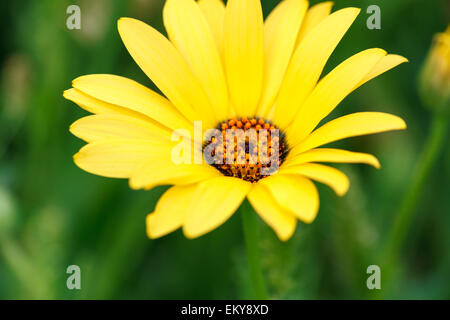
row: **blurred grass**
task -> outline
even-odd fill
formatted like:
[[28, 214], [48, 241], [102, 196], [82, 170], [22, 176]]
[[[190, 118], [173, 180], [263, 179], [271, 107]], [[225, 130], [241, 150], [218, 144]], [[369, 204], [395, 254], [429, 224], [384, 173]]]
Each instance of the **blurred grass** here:
[[[82, 11], [82, 30], [70, 30], [65, 28], [66, 8], [72, 2], [47, 0], [39, 1], [0, 2], [2, 18], [0, 54], [0, 298], [64, 298], [68, 299], [87, 298], [163, 299], [180, 298], [229, 298], [250, 297], [240, 218], [236, 215], [221, 228], [197, 240], [186, 240], [179, 231], [161, 239], [152, 241], [145, 237], [144, 220], [165, 188], [158, 188], [149, 192], [128, 190], [127, 182], [98, 177], [83, 172], [73, 164], [72, 155], [84, 144], [68, 133], [69, 124], [87, 113], [61, 97], [76, 76], [93, 73], [109, 73], [130, 77], [149, 87], [156, 89], [134, 63], [122, 44], [116, 28], [116, 20], [122, 16], [136, 17], [163, 31], [161, 15], [162, 0], [115, 1], [111, 0], [77, 1]], [[370, 152], [378, 156], [382, 164], [382, 171], [358, 165], [338, 165], [350, 177], [352, 186], [345, 198], [338, 198], [326, 187], [320, 186], [321, 208], [317, 220], [311, 225], [300, 224], [292, 240], [281, 244], [268, 227], [262, 224], [262, 263], [270, 294], [274, 298], [369, 298], [373, 296], [366, 287], [366, 267], [378, 263], [375, 258], [392, 223], [394, 211], [410, 181], [411, 172], [429, 129], [430, 115], [421, 107], [416, 90], [416, 78], [434, 33], [444, 30], [449, 20], [449, 5], [445, 0], [351, 1], [337, 0], [334, 7], [356, 6], [364, 9], [326, 66], [327, 71], [349, 56], [365, 48], [378, 47], [406, 56], [410, 62], [370, 82], [345, 99], [332, 116], [363, 110], [378, 110], [401, 115], [408, 123], [408, 131], [352, 139], [337, 144], [345, 148]], [[391, 283], [382, 282], [383, 296], [389, 298], [450, 298], [450, 197], [450, 152], [448, 146], [428, 181], [413, 226], [409, 231]], [[82, 291], [66, 290], [66, 267], [72, 264], [80, 265], [82, 273]], [[378, 3], [382, 14], [382, 30], [369, 30], [365, 27], [366, 7]], [[263, 0], [263, 8], [266, 15], [279, 1]]]

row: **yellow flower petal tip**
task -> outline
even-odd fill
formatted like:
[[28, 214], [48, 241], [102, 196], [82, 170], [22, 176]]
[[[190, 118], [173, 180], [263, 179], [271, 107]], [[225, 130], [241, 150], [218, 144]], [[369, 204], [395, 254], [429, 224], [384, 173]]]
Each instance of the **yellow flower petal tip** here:
[[85, 170], [81, 164], [80, 165], [81, 158], [82, 160], [82, 155], [79, 150], [79, 152], [78, 152], [72, 156], [74, 162], [76, 166], [77, 166], [81, 169]]
[[120, 35], [123, 36], [123, 32], [128, 31], [132, 31], [127, 29], [128, 28], [132, 28], [132, 25], [143, 25], [148, 26], [147, 24], [137, 19], [136, 19], [129, 17], [120, 17], [117, 21], [117, 27]]
[[398, 117], [399, 123], [398, 130], [405, 130], [407, 129], [407, 125], [405, 121], [402, 118]]
[[291, 233], [286, 234], [282, 234], [276, 233], [277, 236], [280, 241], [285, 242], [286, 242], [291, 239], [295, 232], [295, 228]]
[[311, 224], [316, 219], [318, 211], [317, 213], [316, 211], [316, 214], [309, 216], [301, 218], [303, 219], [300, 221], [306, 224]]
[[382, 55], [387, 55], [388, 53], [387, 51], [381, 48], [371, 48], [364, 51], [369, 52], [371, 52], [376, 53]]
[[77, 166], [85, 171], [92, 173], [89, 169], [85, 164], [84, 161], [86, 158], [85, 146], [78, 151], [78, 152], [73, 155], [73, 160], [74, 162]]
[[122, 23], [126, 23], [128, 21], [138, 21], [138, 20], [133, 18], [127, 17], [120, 17], [117, 21], [118, 25]]
[[192, 240], [200, 237], [212, 231], [216, 227], [204, 228], [199, 229], [191, 225], [188, 225], [184, 224], [182, 228], [183, 235], [188, 239]]
[[391, 60], [392, 62], [390, 63], [397, 65], [404, 63], [409, 63], [409, 59], [401, 55], [395, 54], [389, 54], [388, 56]]
[[84, 81], [94, 77], [96, 75], [82, 75], [72, 80], [72, 87], [76, 89], [80, 89], [78, 87], [83, 84]]
[[184, 226], [182, 229], [183, 233], [184, 236], [188, 239], [192, 240], [197, 238], [204, 234], [205, 233], [200, 233], [192, 232], [191, 230], [187, 230]]
[[341, 197], [347, 194], [348, 191], [350, 186], [350, 182], [349, 181], [346, 185], [339, 189], [337, 189], [335, 190], [337, 195]]
[[129, 29], [132, 28], [132, 25], [137, 25], [135, 24], [142, 25], [146, 25], [145, 23], [139, 20], [133, 18], [127, 17], [120, 17], [117, 21], [117, 28], [121, 37], [124, 37], [124, 33], [127, 32], [131, 32], [133, 31]]
[[130, 189], [137, 190], [142, 189], [142, 186], [135, 183], [135, 180], [131, 179], [129, 179], [128, 184], [130, 188]]
[[153, 239], [157, 238], [156, 232], [154, 231], [152, 223], [152, 215], [155, 213], [151, 213], [147, 215], [145, 219], [146, 229], [146, 234], [148, 238]]
[[63, 97], [68, 100], [72, 101], [76, 98], [77, 90], [78, 89], [72, 88], [68, 89], [63, 91]]
[[158, 220], [158, 214], [154, 212], [152, 212], [146, 216], [146, 233], [147, 237], [151, 239], [155, 239], [160, 238], [174, 231], [179, 227], [175, 226], [167, 225]]
[[374, 157], [373, 163], [370, 163], [373, 167], [379, 170], [380, 168], [381, 170], [381, 165], [378, 159]]
[[74, 126], [76, 122], [75, 122], [73, 123], [69, 126], [69, 132], [74, 135], [77, 136], [74, 131], [75, 131], [74, 127], [76, 126]]
[[[390, 117], [391, 117], [391, 121], [390, 126], [391, 126], [390, 130], [405, 130], [407, 129], [407, 125], [404, 119], [396, 115], [390, 114], [384, 114], [386, 115]], [[379, 113], [382, 114], [384, 113]]]
[[410, 62], [408, 58], [398, 55], [399, 59], [400, 59], [400, 63], [408, 63]]

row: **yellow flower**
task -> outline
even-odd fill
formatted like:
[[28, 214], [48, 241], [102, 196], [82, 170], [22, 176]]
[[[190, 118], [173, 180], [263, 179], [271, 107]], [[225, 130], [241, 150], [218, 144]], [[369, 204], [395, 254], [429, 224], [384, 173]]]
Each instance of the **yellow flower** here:
[[445, 32], [436, 34], [431, 48], [420, 75], [420, 92], [425, 104], [433, 110], [440, 111], [450, 112], [450, 24]]
[[[165, 97], [129, 79], [112, 75], [89, 75], [73, 80], [73, 88], [65, 91], [64, 96], [93, 114], [77, 121], [70, 128], [71, 132], [88, 143], [74, 157], [75, 163], [85, 171], [102, 176], [128, 179], [132, 188], [150, 189], [158, 185], [173, 185], [160, 199], [154, 211], [147, 218], [147, 234], [151, 239], [163, 236], [181, 227], [188, 238], [198, 237], [218, 227], [232, 215], [246, 197], [259, 215], [275, 232], [281, 240], [288, 240], [294, 232], [298, 220], [309, 223], [315, 219], [319, 205], [318, 191], [311, 179], [328, 185], [339, 195], [345, 195], [349, 185], [348, 177], [340, 171], [317, 162], [366, 163], [378, 168], [380, 163], [373, 155], [330, 148], [317, 148], [328, 143], [349, 137], [406, 128], [404, 121], [397, 116], [376, 112], [353, 113], [333, 120], [316, 129], [319, 123], [351, 92], [369, 80], [405, 61], [402, 56], [387, 54], [383, 49], [368, 49], [349, 58], [319, 80], [326, 62], [361, 10], [348, 7], [330, 14], [332, 2], [325, 2], [309, 8], [306, 0], [283, 0], [263, 22], [260, 0], [229, 0], [226, 6], [219, 0], [167, 0], [163, 12], [164, 24], [170, 40], [145, 23], [129, 18], [121, 18], [118, 23], [119, 33], [132, 58], [161, 91]], [[262, 164], [229, 164], [221, 165], [174, 163], [172, 153], [178, 142], [171, 139], [173, 130], [182, 129], [190, 136], [194, 133], [194, 121], [202, 121], [202, 133], [211, 128], [228, 129], [278, 129], [282, 131], [275, 151], [280, 153], [280, 169], [266, 176], [261, 173]], [[198, 153], [212, 141], [193, 142], [192, 154]], [[250, 155], [245, 150], [244, 159]]]

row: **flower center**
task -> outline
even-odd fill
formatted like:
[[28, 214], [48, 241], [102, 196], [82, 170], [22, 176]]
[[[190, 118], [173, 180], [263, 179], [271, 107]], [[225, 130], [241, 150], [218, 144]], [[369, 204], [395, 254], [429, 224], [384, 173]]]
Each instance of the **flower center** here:
[[276, 126], [261, 118], [235, 118], [219, 123], [216, 129], [211, 130], [203, 146], [203, 151], [206, 162], [215, 167], [226, 176], [236, 177], [253, 183], [276, 172], [283, 161], [287, 154], [287, 147], [284, 136]]

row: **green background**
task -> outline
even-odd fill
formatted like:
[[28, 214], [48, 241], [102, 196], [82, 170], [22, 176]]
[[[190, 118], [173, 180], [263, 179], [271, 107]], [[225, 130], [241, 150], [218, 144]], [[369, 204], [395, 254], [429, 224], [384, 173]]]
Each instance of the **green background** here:
[[[122, 44], [115, 24], [121, 16], [137, 17], [162, 31], [162, 0], [108, 1], [104, 0], [86, 1], [0, 1], [1, 22], [0, 67], [1, 76], [0, 99], [0, 299], [115, 299], [231, 299], [252, 297], [239, 212], [218, 229], [196, 240], [186, 240], [180, 231], [157, 240], [146, 239], [144, 218], [167, 187], [160, 187], [150, 191], [131, 191], [126, 180], [114, 180], [88, 174], [75, 166], [71, 158], [84, 143], [68, 132], [69, 124], [87, 113], [62, 97], [63, 90], [70, 88], [72, 79], [84, 74], [107, 73], [130, 77], [149, 87], [155, 87], [133, 61]], [[334, 9], [350, 6], [362, 7], [361, 13], [327, 64], [326, 72], [352, 54], [370, 47], [380, 47], [407, 57], [410, 61], [366, 84], [343, 101], [331, 117], [358, 111], [383, 111], [400, 115], [408, 123], [408, 130], [345, 140], [336, 145], [352, 150], [373, 153], [381, 160], [382, 170], [360, 165], [336, 165], [350, 176], [351, 186], [347, 195], [340, 199], [327, 187], [319, 185], [321, 207], [317, 219], [310, 225], [300, 224], [291, 240], [282, 244], [267, 226], [261, 223], [261, 261], [270, 296], [276, 299], [363, 298], [450, 299], [450, 149], [447, 142], [426, 184], [396, 260], [391, 263], [389, 275], [381, 274], [382, 289], [375, 293], [366, 288], [366, 268], [372, 264], [383, 264], [379, 257], [403, 195], [410, 184], [415, 164], [430, 128], [431, 113], [421, 105], [417, 92], [417, 76], [434, 34], [445, 29], [450, 17], [448, 0], [409, 0], [359, 1], [337, 0]], [[70, 291], [66, 287], [66, 267], [74, 264], [81, 267], [83, 289]], [[81, 6], [82, 30], [66, 29], [66, 9], [71, 3]], [[381, 9], [381, 30], [367, 30], [367, 6], [377, 4]], [[262, 0], [265, 16], [279, 2]]]

